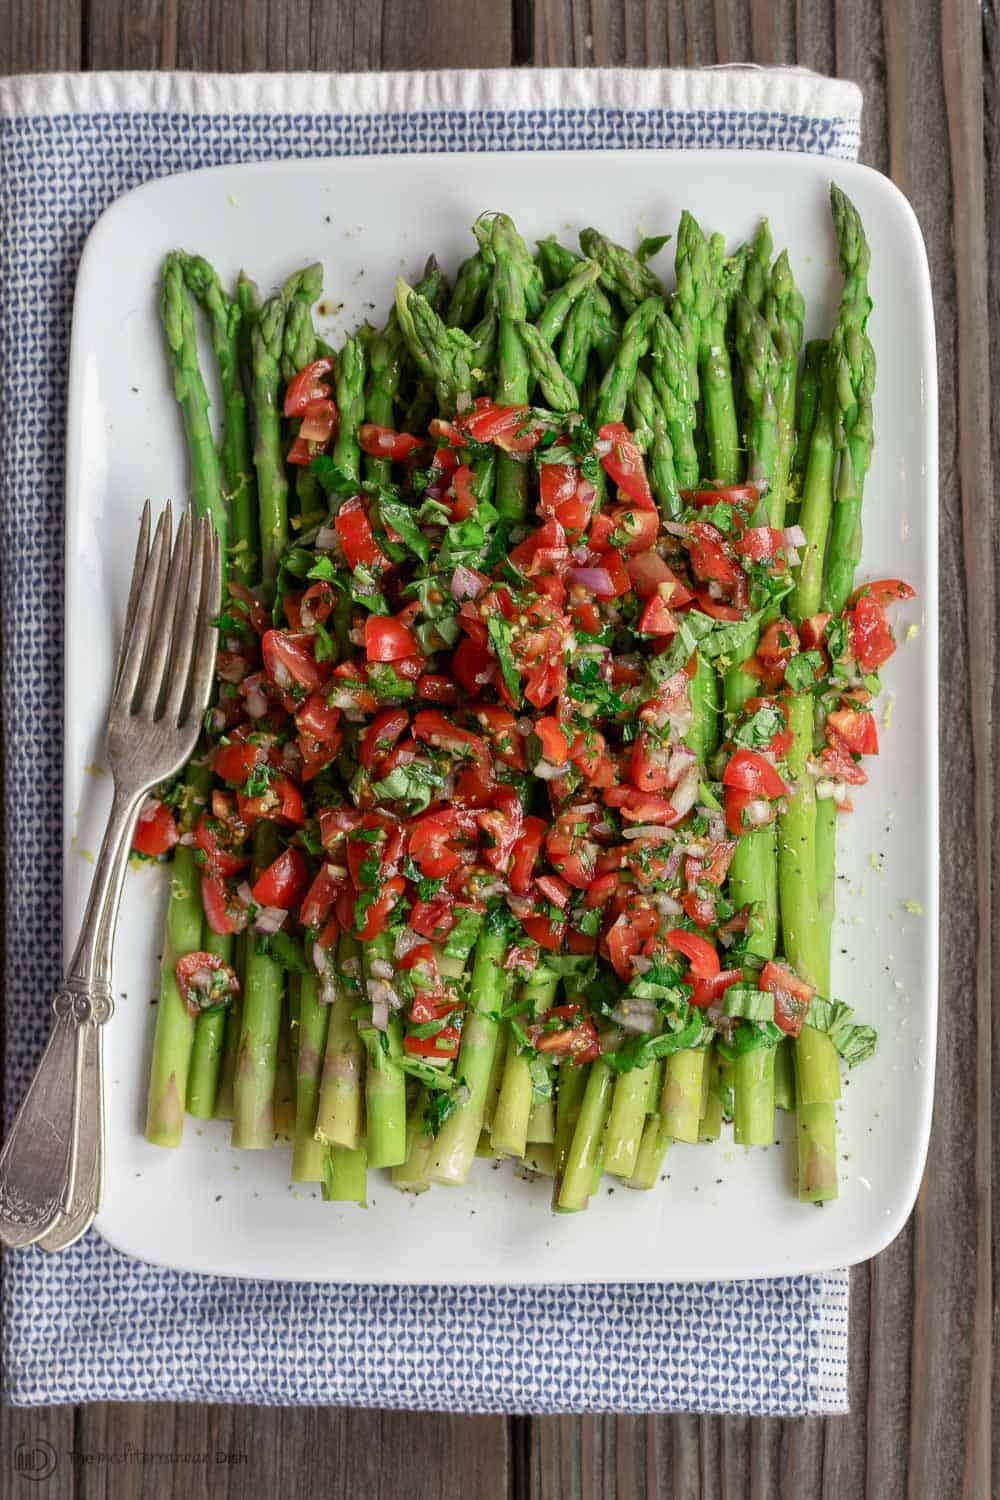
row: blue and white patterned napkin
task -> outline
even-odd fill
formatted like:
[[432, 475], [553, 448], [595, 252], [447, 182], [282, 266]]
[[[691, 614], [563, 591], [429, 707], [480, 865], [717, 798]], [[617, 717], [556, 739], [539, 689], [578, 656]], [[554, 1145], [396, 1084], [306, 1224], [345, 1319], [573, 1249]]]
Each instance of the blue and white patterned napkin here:
[[[0, 80], [0, 519], [4, 646], [2, 678], [6, 757], [7, 1097], [12, 1113], [39, 1055], [48, 1019], [40, 998], [53, 990], [60, 967], [63, 426], [50, 404], [67, 364], [74, 276], [84, 240], [98, 216], [118, 196], [141, 183], [182, 170], [233, 162], [312, 156], [519, 149], [709, 147], [801, 150], [852, 160], [858, 151], [861, 99], [856, 86], [796, 70], [736, 69], [704, 71], [555, 70], [363, 75], [53, 75]], [[155, 1268], [122, 1256], [93, 1233], [55, 1258], [35, 1249], [7, 1256], [4, 1282], [6, 1395], [17, 1404], [149, 1399], [372, 1406], [465, 1411], [692, 1411], [790, 1414], [844, 1411], [847, 1406], [847, 1273], [716, 1285], [601, 1285], [567, 1288], [339, 1286], [227, 1280]]]

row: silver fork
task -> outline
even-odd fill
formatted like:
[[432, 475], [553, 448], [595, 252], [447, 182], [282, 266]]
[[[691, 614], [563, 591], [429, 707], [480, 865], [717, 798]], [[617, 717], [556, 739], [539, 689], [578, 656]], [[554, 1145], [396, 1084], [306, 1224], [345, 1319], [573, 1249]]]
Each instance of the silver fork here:
[[143, 516], [115, 677], [106, 746], [114, 780], [114, 796], [79, 939], [63, 983], [53, 1001], [55, 1019], [44, 1054], [0, 1155], [0, 1240], [15, 1248], [42, 1241], [47, 1249], [62, 1249], [86, 1230], [99, 1207], [103, 1170], [101, 1028], [112, 1015], [111, 958], [118, 909], [136, 815], [149, 790], [181, 767], [194, 751], [211, 687], [217, 633], [211, 623], [219, 607], [220, 565], [218, 542], [207, 518], [197, 520], [186, 510], [174, 541], [171, 506], [164, 509], [149, 547], [150, 520], [148, 503]]

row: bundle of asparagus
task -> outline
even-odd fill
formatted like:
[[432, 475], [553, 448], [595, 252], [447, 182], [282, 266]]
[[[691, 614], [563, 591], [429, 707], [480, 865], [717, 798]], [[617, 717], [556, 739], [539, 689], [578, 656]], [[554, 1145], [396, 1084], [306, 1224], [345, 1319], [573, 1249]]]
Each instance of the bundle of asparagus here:
[[[839, 1066], [871, 1055], [876, 1035], [829, 993], [836, 821], [879, 743], [871, 706], [894, 643], [884, 609], [912, 592], [896, 579], [855, 587], [863, 485], [871, 454], [874, 359], [867, 333], [869, 249], [855, 208], [835, 186], [831, 196], [844, 288], [829, 338], [808, 346], [798, 391], [804, 308], [785, 250], [775, 257], [767, 224], [732, 256], [686, 212], [676, 235], [676, 290], [667, 293], [648, 263], [665, 236], [630, 251], [587, 228], [577, 253], [550, 237], [532, 254], [506, 214], [483, 215], [451, 289], [433, 257], [415, 288], [400, 280], [388, 320], [329, 349], [313, 327], [321, 268], [307, 266], [264, 302], [244, 275], [231, 296], [205, 260], [177, 251], [163, 265], [161, 311], [190, 453], [192, 497], [226, 539], [229, 574], [214, 702], [188, 773], [143, 809], [136, 852], [173, 863], [146, 1125], [151, 1142], [178, 1146], [186, 1114], [231, 1120], [233, 1146], [252, 1150], [291, 1140], [293, 1181], [320, 1182], [327, 1199], [364, 1203], [368, 1168], [388, 1168], [402, 1190], [465, 1182], [476, 1154], [510, 1157], [551, 1178], [557, 1211], [584, 1209], [603, 1173], [651, 1189], [670, 1143], [718, 1139], [726, 1120], [743, 1147], [774, 1142], [776, 1108], [796, 1111], [800, 1198], [835, 1198]], [[224, 402], [217, 449], [194, 335], [197, 310], [206, 318]]]

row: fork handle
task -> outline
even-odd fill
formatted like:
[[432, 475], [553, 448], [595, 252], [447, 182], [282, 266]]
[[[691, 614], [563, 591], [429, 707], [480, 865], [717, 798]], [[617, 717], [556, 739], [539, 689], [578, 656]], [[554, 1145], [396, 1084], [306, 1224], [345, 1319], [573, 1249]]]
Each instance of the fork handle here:
[[0, 1240], [16, 1249], [40, 1240], [74, 1205], [81, 1126], [98, 1133], [88, 1155], [101, 1161], [103, 1128], [100, 1067], [85, 1067], [85, 1058], [102, 1044], [95, 1030], [110, 1018], [113, 1008], [110, 980], [110, 960], [116, 916], [130, 847], [128, 835], [144, 790], [116, 785], [110, 815], [98, 859], [79, 940], [64, 984], [53, 1000], [55, 1019], [43, 1056], [0, 1155]]
[[0, 1239], [13, 1248], [25, 1246], [40, 1238], [61, 1213], [70, 1207], [75, 1183], [78, 1134], [84, 1076], [83, 1066], [87, 1028], [102, 1024], [112, 1014], [111, 988], [105, 979], [87, 989], [70, 980], [53, 1001], [55, 1019], [44, 1054], [0, 1155]]

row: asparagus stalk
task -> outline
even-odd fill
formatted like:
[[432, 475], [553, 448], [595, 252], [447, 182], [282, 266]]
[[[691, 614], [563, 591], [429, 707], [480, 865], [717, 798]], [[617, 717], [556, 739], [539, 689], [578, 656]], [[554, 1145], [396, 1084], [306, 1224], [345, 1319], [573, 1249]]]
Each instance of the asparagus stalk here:
[[367, 1163], [366, 1145], [362, 1144], [353, 1150], [342, 1147], [330, 1147], [325, 1159], [322, 1195], [325, 1201], [352, 1202], [362, 1207], [366, 1207]]
[[246, 934], [240, 934], [236, 940], [234, 950], [234, 966], [240, 981], [240, 990], [233, 998], [227, 1010], [223, 1047], [215, 1109], [215, 1118], [231, 1121], [233, 1113], [234, 1081], [239, 1042], [242, 1026], [242, 994], [245, 978]]
[[[527, 1132], [534, 1088], [530, 1057], [521, 1052], [515, 1029], [511, 1025], [504, 1073], [491, 1131], [491, 1142], [495, 1150], [502, 1154], [523, 1157], [527, 1140]], [[532, 1022], [554, 1004], [560, 978], [540, 960], [532, 974], [522, 987], [520, 1001]]]
[[539, 335], [549, 346], [553, 346], [564, 328], [572, 310], [593, 286], [600, 274], [601, 269], [599, 263], [593, 260], [584, 260], [575, 264], [572, 270], [563, 282], [552, 290], [538, 319], [536, 327]]
[[[259, 951], [252, 934], [247, 940], [241, 1030], [234, 1082], [232, 1145], [242, 1149], [266, 1149], [274, 1143], [274, 1089], [284, 987], [283, 972], [279, 964], [266, 953]], [[264, 869], [278, 854], [277, 835], [273, 823], [263, 822], [255, 830], [253, 844], [254, 871]]]
[[[187, 1086], [187, 1110], [194, 1118], [209, 1119], [215, 1116], [223, 1051], [229, 1014], [234, 1001], [230, 1000], [229, 1005], [200, 1015], [196, 1021]], [[204, 949], [231, 965], [233, 960], [234, 936], [215, 934], [205, 923], [202, 939]]]
[[360, 946], [352, 934], [341, 934], [338, 947], [335, 997], [331, 1004], [318, 1101], [315, 1134], [317, 1141], [325, 1145], [356, 1149], [363, 1137], [363, 1105], [364, 1049], [353, 1013], [360, 1005]]
[[[195, 1021], [182, 1000], [174, 971], [177, 963], [185, 954], [199, 950], [202, 933], [202, 909], [200, 893], [200, 871], [190, 846], [178, 844], [171, 869], [161, 968], [161, 982], [147, 1100], [146, 1138], [154, 1145], [178, 1147], [182, 1135]], [[190, 832], [207, 794], [210, 776], [205, 767], [191, 766], [186, 776], [186, 794], [180, 817], [180, 832]]]
[[436, 1137], [427, 1172], [430, 1181], [457, 1186], [466, 1180], [483, 1125], [487, 1093], [492, 1072], [499, 1031], [499, 1016], [507, 986], [507, 977], [503, 966], [507, 948], [507, 938], [504, 926], [488, 920], [476, 944], [470, 987], [471, 1004], [465, 1019], [455, 1072], [464, 1082], [469, 1094], [444, 1122]]
[[650, 485], [662, 515], [665, 520], [675, 520], [679, 517], [682, 507], [673, 448], [652, 383], [642, 370], [637, 370], [629, 397], [629, 408], [633, 427], [643, 431]]
[[784, 528], [791, 489], [791, 468], [796, 446], [795, 411], [799, 353], [803, 335], [804, 301], [792, 274], [787, 252], [783, 250], [774, 263], [764, 307], [777, 363], [774, 385], [774, 395], [777, 417], [777, 446], [768, 495], [770, 525], [779, 529]]
[[361, 482], [360, 464], [361, 452], [358, 435], [365, 413], [365, 357], [361, 343], [357, 338], [347, 337], [338, 357], [335, 388], [339, 423], [333, 451], [333, 459], [338, 468], [356, 484]]
[[661, 313], [651, 327], [650, 378], [663, 412], [672, 448], [679, 489], [690, 489], [697, 485], [700, 476], [695, 443], [697, 376], [695, 371], [695, 384], [691, 385], [691, 370], [683, 336], [675, 323]]
[[228, 511], [223, 497], [220, 465], [209, 418], [210, 404], [200, 369], [192, 304], [184, 279], [185, 257], [182, 252], [172, 252], [165, 258], [161, 278], [160, 312], [173, 372], [175, 396], [180, 406], [188, 447], [191, 471], [191, 497], [200, 512], [209, 515], [220, 540], [220, 554], [225, 559], [228, 555]]
[[[367, 1026], [362, 1033], [367, 1055], [365, 1080], [368, 1162], [372, 1167], [395, 1166], [404, 1162], [406, 1157], [406, 1116], [405, 1075], [398, 1065], [402, 1050], [401, 1020], [398, 1014], [391, 1014], [385, 1032]], [[366, 981], [372, 980], [371, 964], [377, 959], [391, 961], [392, 939], [388, 931], [384, 931], [363, 946], [362, 959]]]
[[634, 384], [640, 360], [647, 352], [650, 346], [652, 325], [661, 317], [662, 304], [659, 298], [649, 297], [637, 305], [625, 323], [615, 358], [604, 373], [598, 396], [595, 424], [598, 428], [609, 422], [620, 422], [623, 418], [629, 393]]
[[299, 988], [298, 1044], [296, 1052], [295, 1132], [291, 1174], [293, 1181], [324, 1181], [326, 1149], [316, 1138], [317, 1109], [332, 1007], [322, 1002], [320, 996], [320, 980], [317, 972], [300, 976]]
[[447, 310], [445, 321], [448, 327], [469, 330], [478, 318], [490, 286], [490, 268], [479, 250], [466, 259], [459, 268]]
[[610, 240], [593, 227], [580, 232], [580, 243], [585, 256], [597, 261], [600, 267], [600, 281], [604, 290], [618, 299], [627, 315], [632, 314], [646, 298], [662, 298], [663, 290], [655, 274], [631, 252]]
[[610, 1109], [614, 1083], [614, 1075], [610, 1064], [601, 1057], [590, 1064], [576, 1125], [566, 1158], [558, 1193], [557, 1208], [565, 1213], [584, 1209], [595, 1186], [595, 1172], [599, 1171], [604, 1131]]
[[256, 501], [246, 400], [240, 368], [240, 334], [243, 317], [240, 303], [227, 295], [213, 267], [200, 256], [185, 256], [183, 263], [185, 282], [207, 315], [223, 398], [223, 419], [220, 457], [222, 476], [228, 501], [232, 540], [230, 564], [238, 579], [247, 586], [252, 582], [256, 563]]

